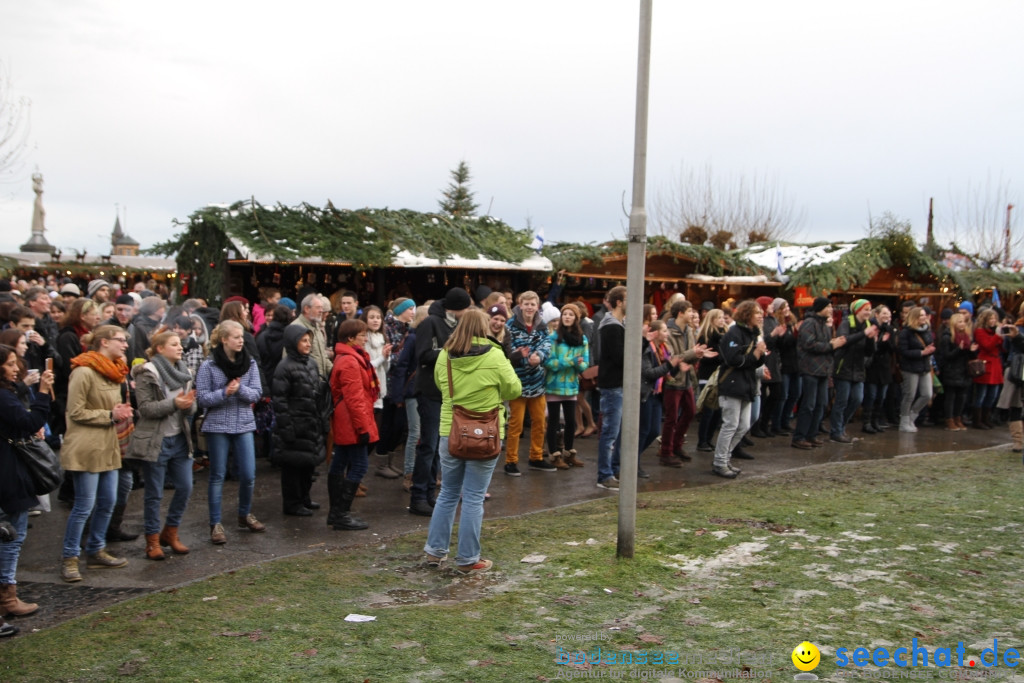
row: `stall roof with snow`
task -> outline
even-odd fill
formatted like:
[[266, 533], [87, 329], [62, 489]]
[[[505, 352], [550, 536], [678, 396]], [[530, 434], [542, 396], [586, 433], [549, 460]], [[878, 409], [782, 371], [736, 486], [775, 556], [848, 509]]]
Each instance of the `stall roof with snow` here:
[[776, 278], [788, 278], [788, 287], [804, 286], [812, 295], [827, 292], [843, 292], [860, 295], [888, 295], [897, 296], [916, 291], [953, 292], [959, 288], [960, 284], [949, 269], [920, 251], [909, 235], [899, 234], [865, 238], [857, 242], [837, 243], [758, 245], [741, 252], [747, 259], [776, 272]]
[[[762, 267], [745, 258], [710, 247], [676, 242], [662, 236], [649, 237], [646, 248], [645, 279], [649, 282], [674, 281], [708, 283], [729, 281], [771, 284], [767, 275], [772, 269]], [[568, 276], [619, 279], [626, 279], [628, 252], [628, 242], [620, 240], [597, 244], [557, 243], [545, 246], [543, 252], [552, 262], [554, 269], [566, 272]]]
[[326, 264], [358, 267], [457, 268], [550, 271], [551, 262], [529, 247], [534, 237], [529, 230], [516, 229], [493, 217], [458, 217], [401, 210], [363, 208], [358, 210], [337, 209], [330, 201], [323, 209], [306, 203], [292, 208], [282, 205], [264, 206], [252, 199], [228, 205], [208, 206], [192, 214], [187, 222], [178, 223], [185, 229], [173, 240], [156, 245], [150, 250], [156, 253], [176, 254], [184, 271], [189, 263], [204, 264], [221, 260], [289, 264]]

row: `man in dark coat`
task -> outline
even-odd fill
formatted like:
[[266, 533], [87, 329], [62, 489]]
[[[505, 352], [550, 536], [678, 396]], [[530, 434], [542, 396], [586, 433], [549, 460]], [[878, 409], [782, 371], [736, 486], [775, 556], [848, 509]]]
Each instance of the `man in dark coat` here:
[[818, 297], [813, 302], [812, 311], [802, 322], [798, 335], [798, 362], [802, 386], [801, 403], [792, 442], [794, 448], [808, 450], [825, 443], [816, 436], [827, 403], [828, 380], [832, 370], [833, 351], [845, 344], [845, 337], [833, 338], [829, 324], [833, 310], [831, 302], [827, 297]]
[[852, 443], [853, 439], [845, 433], [845, 427], [862, 402], [866, 369], [866, 357], [873, 352], [874, 342], [878, 335], [878, 328], [868, 321], [872, 312], [870, 302], [864, 299], [858, 299], [851, 304], [850, 313], [841, 320], [837, 333], [837, 337], [845, 338], [845, 344], [835, 352], [835, 398], [830, 418], [830, 440], [837, 443]]
[[436, 484], [439, 458], [438, 451], [442, 397], [440, 391], [434, 382], [434, 367], [439, 354], [464, 312], [470, 308], [472, 302], [466, 290], [457, 287], [449, 290], [445, 298], [434, 302], [428, 310], [428, 315], [417, 328], [415, 354], [417, 369], [415, 386], [417, 397], [417, 408], [420, 418], [420, 440], [417, 447], [411, 492], [410, 513], [422, 516], [431, 516], [433, 512], [433, 501], [436, 497]]

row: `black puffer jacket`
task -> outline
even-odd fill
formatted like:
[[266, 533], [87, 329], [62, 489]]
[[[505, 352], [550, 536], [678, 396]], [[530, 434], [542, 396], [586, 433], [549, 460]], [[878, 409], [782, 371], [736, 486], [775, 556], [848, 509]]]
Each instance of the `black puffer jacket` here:
[[259, 360], [261, 368], [266, 377], [273, 379], [277, 366], [283, 357], [284, 339], [284, 331], [289, 324], [270, 320], [255, 338], [259, 354]]
[[899, 366], [902, 371], [908, 373], [922, 374], [930, 372], [931, 366], [931, 355], [923, 355], [924, 348], [934, 342], [930, 328], [926, 325], [918, 329], [904, 327], [900, 332], [898, 340], [899, 358]]
[[300, 326], [288, 326], [284, 332], [284, 347], [287, 355], [278, 365], [273, 376], [271, 393], [276, 417], [276, 428], [273, 434], [274, 443], [273, 464], [295, 467], [314, 467], [325, 460], [325, 439], [328, 425], [324, 417], [330, 397], [324, 390], [324, 382], [313, 359], [298, 352], [297, 343], [309, 330]]
[[719, 348], [722, 364], [719, 370], [719, 395], [739, 398], [745, 401], [752, 401], [757, 397], [758, 387], [756, 369], [764, 363], [764, 356], [758, 358], [754, 353], [760, 330], [737, 323], [730, 327], [722, 338]]
[[879, 332], [875, 342], [874, 352], [867, 367], [865, 378], [866, 383], [881, 385], [887, 385], [893, 381], [892, 359], [896, 346], [896, 334], [890, 323], [880, 323], [873, 317], [870, 322], [879, 328]]
[[818, 377], [827, 377], [831, 374], [833, 363], [833, 348], [831, 344], [832, 335], [831, 330], [826, 323], [826, 318], [811, 312], [801, 323], [798, 335], [798, 365], [800, 374]]
[[970, 351], [971, 337], [967, 336], [966, 347], [961, 347], [955, 343], [951, 332], [948, 326], [942, 326], [936, 357], [940, 372], [940, 378], [944, 386], [959, 388], [969, 388], [973, 383], [967, 369], [967, 361], [977, 357], [977, 351]]
[[866, 359], [874, 353], [874, 340], [867, 337], [866, 333], [871, 324], [867, 321], [858, 323], [854, 314], [847, 314], [839, 325], [836, 337], [846, 337], [845, 345], [836, 349], [834, 356], [835, 360], [835, 375], [838, 379], [857, 383], [865, 381], [866, 373]]

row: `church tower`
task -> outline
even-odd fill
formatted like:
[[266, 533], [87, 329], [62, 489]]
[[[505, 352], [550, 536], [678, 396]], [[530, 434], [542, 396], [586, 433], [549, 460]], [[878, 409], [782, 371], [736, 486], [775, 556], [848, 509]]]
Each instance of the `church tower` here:
[[111, 240], [111, 256], [138, 256], [139, 248], [139, 243], [123, 232], [120, 221], [119, 216], [116, 218]]

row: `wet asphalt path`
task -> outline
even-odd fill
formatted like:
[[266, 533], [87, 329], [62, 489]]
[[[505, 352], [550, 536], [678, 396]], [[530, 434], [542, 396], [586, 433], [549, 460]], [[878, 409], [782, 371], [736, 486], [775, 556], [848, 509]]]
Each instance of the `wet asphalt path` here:
[[[368, 531], [336, 532], [326, 526], [326, 476], [313, 485], [313, 499], [325, 505], [311, 518], [286, 517], [280, 512], [279, 473], [264, 459], [258, 459], [254, 514], [267, 525], [266, 533], [254, 534], [225, 523], [229, 543], [220, 547], [210, 544], [206, 510], [206, 472], [197, 473], [192, 497], [179, 535], [192, 551], [183, 557], [170, 554], [161, 563], [144, 559], [144, 539], [112, 545], [113, 552], [130, 558], [127, 568], [110, 570], [82, 570], [84, 581], [70, 585], [60, 581], [58, 565], [68, 507], [57, 502], [53, 493], [53, 511], [31, 519], [18, 570], [19, 595], [42, 604], [38, 613], [17, 620], [23, 634], [49, 627], [141, 594], [157, 591], [268, 560], [314, 551], [379, 542], [406, 533], [425, 535], [428, 518], [410, 515], [407, 508], [409, 500], [398, 479], [386, 479], [369, 474], [364, 481], [370, 489], [368, 497], [357, 499], [352, 509], [370, 523]], [[750, 451], [756, 458], [740, 462], [746, 477], [828, 462], [892, 458], [906, 454], [980, 449], [1010, 443], [1005, 427], [990, 431], [947, 432], [939, 428], [923, 428], [916, 434], [899, 434], [894, 428], [875, 436], [862, 435], [857, 424], [850, 429], [851, 436], [866, 437], [848, 445], [829, 443], [810, 452], [790, 448], [788, 436], [756, 440]], [[487, 506], [486, 518], [515, 516], [617, 494], [596, 488], [597, 435], [575, 443], [585, 467], [550, 473], [524, 470], [519, 478], [505, 476], [498, 464], [490, 490], [492, 497]], [[639, 480], [639, 493], [726, 482], [710, 473], [711, 454], [686, 449], [695, 458], [679, 470], [658, 466], [656, 444], [643, 455], [640, 464], [652, 477]], [[133, 532], [142, 530], [142, 490], [133, 491], [125, 517], [125, 528]], [[224, 518], [231, 521], [237, 486], [233, 481], [224, 483]], [[695, 426], [690, 435], [691, 445], [695, 440]]]

